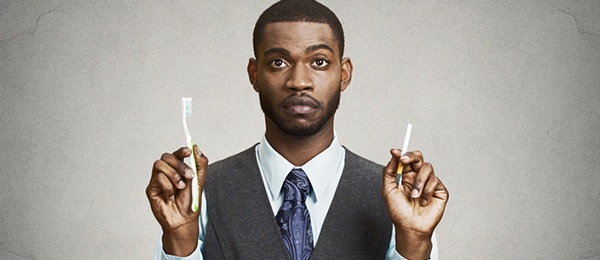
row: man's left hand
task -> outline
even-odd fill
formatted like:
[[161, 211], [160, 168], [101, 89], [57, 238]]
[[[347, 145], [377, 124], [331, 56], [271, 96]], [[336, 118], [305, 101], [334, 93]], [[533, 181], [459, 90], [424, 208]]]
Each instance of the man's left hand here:
[[[431, 251], [431, 238], [434, 230], [442, 218], [449, 196], [448, 191], [441, 181], [434, 173], [433, 165], [424, 161], [422, 153], [418, 151], [408, 152], [400, 158], [402, 151], [393, 148], [391, 152], [392, 158], [384, 169], [382, 195], [387, 208], [389, 216], [396, 229], [396, 250], [404, 257], [410, 259], [428, 259]], [[401, 183], [397, 184], [397, 171], [399, 163], [403, 164]]]

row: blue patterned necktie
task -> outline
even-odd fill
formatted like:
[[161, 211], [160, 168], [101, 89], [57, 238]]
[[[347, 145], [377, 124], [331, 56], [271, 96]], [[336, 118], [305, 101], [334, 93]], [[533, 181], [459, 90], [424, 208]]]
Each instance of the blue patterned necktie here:
[[283, 240], [291, 259], [296, 260], [305, 259], [309, 259], [313, 249], [313, 237], [309, 213], [305, 203], [307, 196], [311, 190], [311, 186], [307, 176], [302, 169], [293, 169], [288, 175], [284, 182], [283, 188], [284, 196], [283, 202], [276, 216], [276, 220], [279, 226]]

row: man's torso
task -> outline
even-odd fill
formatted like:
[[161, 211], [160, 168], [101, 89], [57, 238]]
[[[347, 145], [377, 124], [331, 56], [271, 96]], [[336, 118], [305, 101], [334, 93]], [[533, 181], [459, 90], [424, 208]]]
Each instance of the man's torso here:
[[[222, 258], [231, 259], [284, 259], [288, 257], [263, 184], [253, 147], [236, 155], [210, 165], [205, 186], [208, 214], [208, 223], [203, 252], [206, 259]], [[367, 160], [346, 150], [345, 166], [333, 200], [327, 214], [317, 243], [313, 252], [312, 259], [383, 259], [388, 248], [392, 226], [380, 195], [382, 166]]]

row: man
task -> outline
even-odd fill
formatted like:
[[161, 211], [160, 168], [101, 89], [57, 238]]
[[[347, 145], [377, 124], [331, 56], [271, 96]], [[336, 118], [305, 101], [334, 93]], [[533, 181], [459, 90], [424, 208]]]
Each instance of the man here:
[[[341, 146], [334, 133], [334, 116], [341, 94], [351, 82], [353, 65], [349, 58], [343, 58], [344, 38], [340, 21], [327, 7], [310, 0], [283, 0], [266, 9], [256, 23], [253, 38], [255, 57], [250, 59], [247, 68], [249, 79], [260, 100], [261, 107], [265, 115], [266, 132], [260, 144], [238, 154], [208, 166], [208, 159], [194, 146], [202, 199], [200, 212], [190, 211], [192, 169], [182, 161], [193, 153], [189, 148], [181, 148], [173, 153], [165, 153], [153, 166], [151, 179], [146, 191], [154, 215], [162, 227], [163, 233], [155, 258], [187, 257], [191, 258], [298, 259], [318, 258], [337, 259], [420, 259], [437, 258], [432, 240], [433, 232], [442, 217], [449, 193], [419, 151], [409, 152], [402, 156], [403, 151], [392, 149], [390, 162], [383, 167], [356, 155]], [[403, 168], [401, 185], [397, 185], [396, 170], [401, 162]], [[380, 179], [383, 171], [383, 185]]]

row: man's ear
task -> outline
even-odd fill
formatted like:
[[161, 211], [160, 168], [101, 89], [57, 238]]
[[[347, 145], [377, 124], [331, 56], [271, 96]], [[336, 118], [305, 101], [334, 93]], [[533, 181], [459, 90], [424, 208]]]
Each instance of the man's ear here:
[[353, 66], [350, 58], [346, 57], [342, 59], [341, 64], [341, 81], [340, 85], [341, 91], [344, 91], [350, 83], [352, 78]]
[[255, 91], [258, 92], [259, 90], [258, 86], [257, 71], [258, 66], [257, 61], [255, 58], [250, 58], [247, 67], [247, 71], [250, 83], [251, 83]]

